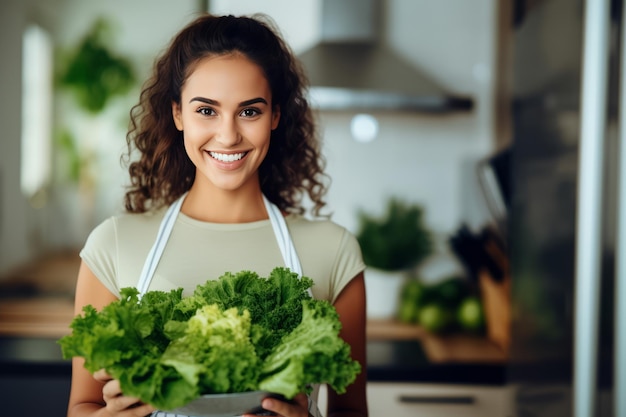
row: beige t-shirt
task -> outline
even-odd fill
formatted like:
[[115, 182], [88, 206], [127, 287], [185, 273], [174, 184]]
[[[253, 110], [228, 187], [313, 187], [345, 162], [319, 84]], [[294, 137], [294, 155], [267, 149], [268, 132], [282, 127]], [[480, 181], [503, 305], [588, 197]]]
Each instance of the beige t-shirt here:
[[[201, 222], [180, 213], [148, 290], [168, 291], [182, 286], [185, 295], [190, 295], [198, 284], [217, 278], [227, 272], [235, 273], [244, 270], [253, 271], [266, 278], [274, 267], [285, 265], [269, 220], [238, 224], [222, 224]], [[154, 213], [126, 214], [110, 217], [93, 230], [80, 254], [83, 260], [100, 281], [114, 294], [119, 296], [120, 288], [137, 286], [145, 260], [155, 240], [165, 209]], [[328, 220], [310, 220], [300, 216], [288, 215], [286, 222], [303, 270], [303, 275], [314, 280], [312, 291], [315, 298], [334, 302], [341, 291], [352, 278], [365, 269], [358, 243], [355, 237], [344, 228]]]

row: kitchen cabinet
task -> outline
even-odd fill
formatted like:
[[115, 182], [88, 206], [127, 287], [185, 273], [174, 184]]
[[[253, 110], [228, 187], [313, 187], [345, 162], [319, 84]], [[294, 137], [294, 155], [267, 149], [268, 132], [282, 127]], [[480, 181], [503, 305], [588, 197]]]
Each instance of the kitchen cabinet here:
[[70, 389], [70, 372], [47, 374], [41, 371], [22, 372], [8, 372], [4, 370], [0, 374], [0, 392], [2, 392], [2, 415], [28, 417], [43, 416], [60, 417], [66, 415]]
[[505, 386], [488, 387], [482, 386], [442, 384], [398, 383], [369, 382], [367, 386], [369, 417], [413, 417], [417, 416], [440, 417], [507, 417], [512, 416], [511, 398], [512, 388]]
[[506, 384], [506, 378], [503, 371], [509, 356], [499, 346], [484, 336], [464, 334], [453, 334], [439, 335], [428, 332], [419, 326], [402, 324], [394, 321], [369, 320], [368, 325], [368, 379], [367, 392], [370, 417], [392, 416], [397, 417], [421, 416], [436, 417], [442, 416], [469, 417], [512, 417], [512, 387]]

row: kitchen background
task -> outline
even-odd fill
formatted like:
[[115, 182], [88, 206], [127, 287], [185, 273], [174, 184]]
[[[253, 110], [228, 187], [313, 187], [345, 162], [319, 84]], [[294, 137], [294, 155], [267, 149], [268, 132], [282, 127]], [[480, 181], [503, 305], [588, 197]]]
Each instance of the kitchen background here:
[[[60, 360], [55, 338], [67, 331], [78, 251], [90, 230], [105, 218], [121, 210], [126, 173], [118, 158], [124, 150], [128, 111], [138, 98], [140, 85], [149, 72], [155, 56], [199, 10], [237, 14], [264, 12], [273, 18], [296, 53], [301, 54], [321, 41], [324, 0], [211, 0], [136, 0], [132, 1], [26, 0], [0, 3], [0, 50], [4, 57], [0, 70], [0, 122], [3, 127], [0, 157], [0, 313], [0, 369], [0, 389], [14, 399], [6, 406], [20, 415], [37, 415], [38, 403], [64, 409], [69, 373], [67, 363]], [[424, 224], [434, 237], [435, 249], [419, 267], [419, 276], [429, 283], [467, 272], [447, 243], [464, 225], [476, 233], [495, 221], [477, 176], [480, 162], [506, 148], [510, 141], [508, 108], [500, 104], [507, 99], [507, 44], [512, 2], [493, 0], [382, 0], [372, 2], [381, 5], [379, 41], [449, 94], [471, 100], [471, 108], [435, 112], [364, 109], [319, 110], [318, 116], [332, 185], [327, 200], [335, 221], [356, 233], [359, 211], [382, 215], [392, 196], [423, 208]], [[509, 388], [505, 384], [506, 348], [481, 334], [432, 335], [417, 326], [372, 320], [368, 325], [368, 392], [373, 416], [389, 413], [404, 417], [420, 412], [430, 415], [510, 416]], [[107, 49], [135, 74], [130, 88], [95, 109], [82, 106], [70, 88], [56, 88], [53, 95], [41, 95], [53, 82], [51, 74], [62, 66], [100, 20], [106, 22]], [[350, 127], [357, 112], [374, 116], [379, 126], [373, 141], [357, 141]], [[32, 131], [40, 142], [27, 142]], [[378, 298], [378, 291], [371, 291], [367, 300]], [[27, 50], [44, 51], [32, 57]], [[502, 296], [500, 285], [493, 287]], [[34, 294], [43, 297], [19, 298]], [[33, 400], [34, 389], [40, 401]]]
[[[126, 174], [118, 158], [126, 143], [124, 138], [128, 109], [135, 103], [140, 83], [146, 77], [155, 56], [176, 32], [204, 5], [196, 0], [107, 1], [55, 0], [46, 2], [30, 0], [22, 2], [2, 2], [2, 49], [4, 57], [0, 77], [2, 96], [0, 120], [4, 128], [0, 166], [1, 183], [0, 192], [0, 276], [47, 251], [80, 247], [92, 226], [120, 209]], [[351, 137], [350, 124], [355, 111], [321, 111], [319, 117], [332, 185], [328, 200], [335, 221], [355, 231], [357, 210], [380, 213], [393, 195], [424, 206], [426, 222], [441, 244], [463, 223], [477, 229], [490, 220], [475, 174], [478, 161], [493, 153], [507, 138], [497, 134], [495, 106], [498, 57], [498, 2], [494, 0], [463, 1], [457, 0], [437, 1], [389, 0], [383, 2], [381, 40], [417, 69], [450, 92], [472, 98], [472, 110], [437, 114], [406, 112], [370, 112], [378, 119], [379, 131], [375, 141], [360, 144]], [[68, 51], [77, 46], [98, 18], [106, 18], [110, 25], [110, 49], [129, 61], [138, 80], [129, 92], [114, 98], [95, 116], [78, 107], [69, 94], [61, 91], [44, 104], [40, 98], [37, 107], [23, 107], [22, 70], [22, 35], [29, 24], [38, 24], [49, 34], [55, 52]], [[272, 16], [295, 51], [300, 54], [319, 41], [321, 2], [317, 0], [294, 1], [210, 1], [210, 9], [216, 12], [245, 13], [258, 10]], [[50, 140], [58, 144], [65, 133], [73, 135], [83, 168], [78, 178], [67, 172], [68, 156], [39, 144], [26, 151], [21, 140], [23, 127], [44, 122], [52, 116]], [[20, 186], [21, 160], [42, 157], [44, 162], [30, 162], [51, 173], [41, 183], [44, 187], [25, 192]], [[447, 271], [457, 268], [444, 245], [440, 244], [437, 269], [424, 267], [424, 274], [437, 278], [442, 272], [440, 263]], [[52, 155], [37, 156], [48, 150]]]
[[[146, 1], [25, 0], [0, 2], [0, 123], [3, 128], [0, 149], [0, 387], [5, 415], [36, 416], [45, 404], [46, 415], [65, 415], [69, 385], [70, 365], [61, 358], [56, 339], [68, 331], [79, 250], [92, 227], [120, 209], [126, 175], [118, 160], [124, 148], [127, 117], [155, 56], [176, 32], [201, 10], [235, 14], [262, 11], [273, 17], [295, 51], [303, 56], [325, 36], [325, 5], [351, 2], [355, 16], [370, 4], [381, 5], [379, 41], [450, 95], [470, 99], [472, 107], [443, 112], [359, 110], [375, 117], [379, 130], [365, 128], [366, 140], [357, 141], [351, 127], [357, 111], [320, 109], [318, 116], [332, 184], [328, 202], [334, 220], [356, 233], [360, 211], [381, 215], [393, 196], [423, 208], [423, 224], [434, 237], [435, 249], [416, 270], [423, 281], [433, 285], [448, 276], [478, 284], [486, 320], [479, 332], [429, 330], [420, 312], [420, 324], [401, 322], [398, 315], [384, 318], [370, 317], [367, 328], [368, 394], [371, 416], [626, 416], [626, 396], [613, 395], [626, 387], [626, 364], [624, 242], [624, 209], [626, 152], [622, 151], [626, 113], [619, 108], [623, 88], [624, 8], [620, 0], [278, 0]], [[65, 68], [85, 35], [101, 27], [116, 75], [120, 93], [103, 102], [100, 90], [91, 90], [85, 107], [71, 85], [97, 70], [79, 71], [52, 90], [52, 73]], [[486, 173], [479, 185], [478, 168], [495, 167]], [[382, 297], [376, 289], [369, 293], [368, 303]], [[440, 297], [458, 287], [438, 287]]]

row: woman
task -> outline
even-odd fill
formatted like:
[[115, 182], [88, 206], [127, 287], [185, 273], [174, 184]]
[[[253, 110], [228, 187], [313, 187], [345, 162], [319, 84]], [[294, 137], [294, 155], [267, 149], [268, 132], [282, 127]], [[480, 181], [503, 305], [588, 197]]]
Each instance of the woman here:
[[[205, 15], [194, 21], [180, 32], [156, 63], [153, 75], [143, 89], [139, 103], [131, 112], [131, 127], [127, 136], [129, 158], [137, 154], [139, 159], [129, 165], [131, 185], [124, 199], [127, 213], [107, 219], [93, 231], [81, 253], [82, 260], [77, 283], [75, 310], [78, 315], [88, 303], [99, 309], [118, 298], [120, 288], [131, 286], [155, 291], [182, 287], [188, 295], [196, 285], [229, 271], [252, 270], [266, 277], [274, 267], [289, 264], [282, 241], [286, 241], [302, 274], [314, 279], [313, 297], [333, 301], [342, 322], [341, 336], [351, 345], [353, 358], [365, 369], [365, 295], [363, 279], [364, 266], [356, 239], [341, 227], [328, 220], [307, 220], [301, 200], [306, 196], [312, 203], [312, 215], [319, 216], [326, 188], [312, 115], [304, 95], [304, 77], [291, 51], [267, 22], [259, 18]], [[153, 407], [123, 395], [117, 382], [101, 371], [92, 376], [83, 368], [81, 358], [74, 358], [68, 416], [145, 416], [155, 411]], [[365, 379], [364, 371], [342, 396], [328, 390], [328, 415], [366, 416]], [[291, 403], [266, 398], [261, 406], [281, 416], [308, 416], [308, 398], [302, 393]], [[276, 240], [281, 229], [285, 235]]]

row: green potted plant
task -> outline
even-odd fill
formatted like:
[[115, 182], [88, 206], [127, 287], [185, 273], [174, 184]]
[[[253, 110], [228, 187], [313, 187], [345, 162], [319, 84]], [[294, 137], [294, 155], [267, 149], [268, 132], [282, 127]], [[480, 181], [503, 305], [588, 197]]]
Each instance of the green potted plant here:
[[395, 316], [400, 289], [408, 278], [415, 275], [418, 267], [433, 251], [433, 240], [431, 232], [424, 222], [424, 209], [418, 204], [412, 204], [396, 198], [390, 198], [385, 212], [380, 216], [375, 216], [362, 211], [358, 213], [359, 226], [356, 235], [362, 251], [364, 261], [368, 268], [365, 273], [366, 285], [368, 293], [368, 316], [376, 318], [390, 318]]
[[119, 56], [111, 49], [109, 36], [113, 30], [106, 19], [100, 18], [94, 22], [89, 32], [75, 48], [61, 53], [58, 59], [60, 63], [57, 76], [57, 85], [61, 88], [71, 92], [76, 101], [82, 109], [93, 115], [100, 114], [114, 97], [126, 94], [135, 85], [136, 77], [131, 61], [125, 57]]
[[[97, 137], [100, 124], [109, 124], [108, 116], [101, 116], [114, 98], [124, 96], [136, 85], [136, 74], [130, 59], [116, 54], [112, 48], [111, 36], [114, 29], [109, 21], [104, 18], [100, 18], [94, 21], [89, 31], [73, 48], [57, 51], [56, 86], [59, 92], [63, 92], [85, 113], [81, 114], [71, 111], [71, 119], [59, 122], [63, 124], [58, 130], [56, 143], [59, 159], [63, 162], [60, 167], [68, 169], [61, 181], [68, 181], [79, 186], [84, 190], [92, 188], [94, 180], [92, 171], [97, 151], [94, 147], [98, 142], [92, 138]], [[86, 121], [84, 131], [76, 132], [77, 118]], [[128, 123], [124, 120], [124, 130]]]
[[98, 17], [91, 25], [87, 33], [74, 45], [63, 46], [55, 52], [55, 99], [63, 110], [57, 114], [54, 148], [55, 168], [55, 177], [52, 184], [53, 201], [74, 220], [71, 228], [67, 233], [70, 242], [78, 243], [83, 242], [88, 232], [94, 228], [97, 216], [96, 205], [100, 186], [107, 176], [100, 175], [97, 165], [101, 157], [106, 157], [109, 148], [108, 141], [115, 140], [116, 135], [111, 135], [110, 130], [116, 123], [123, 136], [128, 124], [127, 116], [119, 119], [115, 113], [123, 107], [127, 115], [126, 104], [114, 102], [116, 98], [122, 100], [136, 85], [136, 74], [131, 58], [118, 54], [113, 47], [114, 21]]

